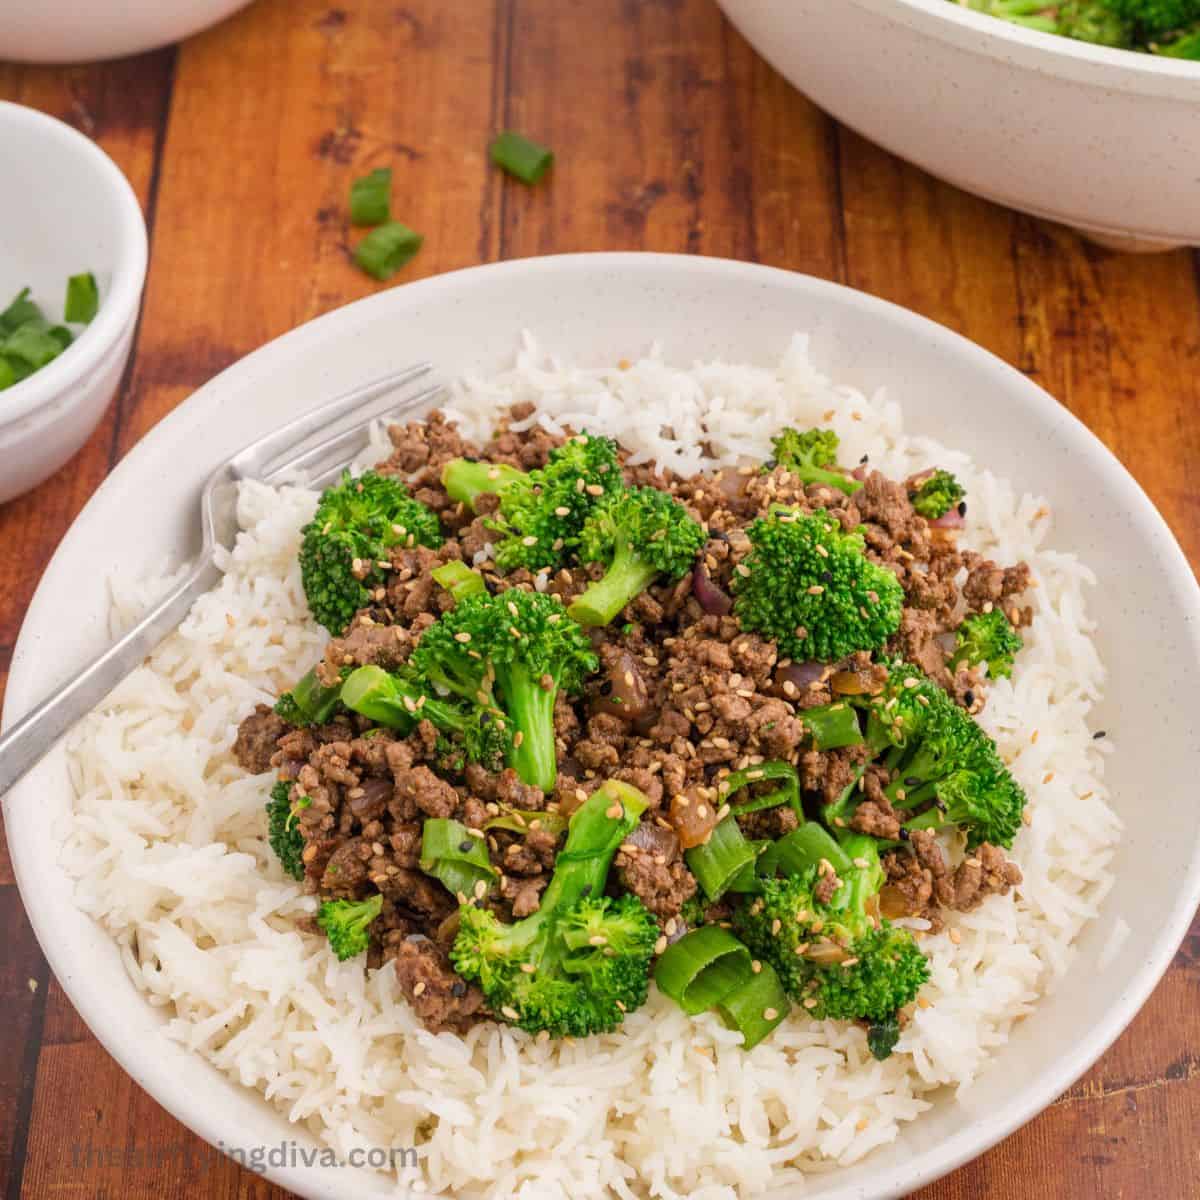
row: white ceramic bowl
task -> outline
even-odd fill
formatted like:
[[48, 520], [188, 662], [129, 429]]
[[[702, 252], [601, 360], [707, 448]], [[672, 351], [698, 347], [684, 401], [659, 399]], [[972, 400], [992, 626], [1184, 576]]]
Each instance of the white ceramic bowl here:
[[60, 357], [0, 395], [0, 503], [26, 491], [60, 468], [84, 443], [99, 422], [120, 381], [132, 343], [147, 265], [147, 236], [140, 206], [131, 186], [112, 160], [88, 138], [53, 117], [12, 103], [0, 102], [0, 160], [12, 165], [20, 185], [0, 188], [0, 309], [27, 285], [49, 320], [61, 320], [68, 276], [91, 270], [101, 290], [99, 313]]
[[1200, 64], [1098, 47], [1026, 29], [938, 0], [718, 0], [731, 20], [771, 64], [822, 108], [874, 142], [967, 190], [1018, 209], [1075, 226], [1103, 243], [1129, 249], [1162, 249], [1200, 241]]
[[[1096, 717], [1118, 737], [1121, 750], [1109, 759], [1109, 780], [1130, 827], [1115, 862], [1117, 881], [1099, 919], [1083, 933], [1075, 966], [1014, 1036], [962, 1105], [947, 1097], [905, 1130], [897, 1142], [850, 1169], [812, 1178], [805, 1200], [874, 1200], [906, 1194], [979, 1153], [1038, 1112], [1089, 1066], [1126, 1025], [1167, 967], [1200, 896], [1200, 812], [1192, 795], [1200, 761], [1193, 717], [1167, 685], [1200, 668], [1200, 595], [1184, 557], [1157, 512], [1121, 465], [1079, 422], [1021, 374], [962, 338], [907, 311], [833, 284], [768, 268], [700, 258], [614, 254], [526, 260], [473, 269], [388, 290], [297, 329], [228, 369], [163, 421], [120, 463], [65, 537], [33, 600], [12, 663], [4, 716], [12, 721], [106, 641], [109, 573], [144, 573], [188, 552], [195, 539], [194, 505], [209, 467], [246, 441], [348, 387], [409, 361], [430, 359], [446, 374], [509, 364], [522, 329], [537, 331], [547, 349], [585, 363], [608, 364], [660, 340], [668, 358], [776, 362], [794, 330], [811, 331], [814, 358], [840, 380], [870, 390], [884, 383], [906, 406], [909, 427], [975, 453], [997, 471], [1046, 493], [1055, 513], [1054, 544], [1077, 551], [1100, 577], [1089, 597], [1111, 678], [1110, 699]], [[134, 990], [106, 933], [74, 909], [52, 830], [70, 811], [70, 785], [61, 749], [16, 788], [6, 805], [9, 842], [26, 907], [52, 967], [84, 1019], [135, 1079], [182, 1120], [215, 1144], [250, 1146], [309, 1139], [266, 1105], [161, 1034], [163, 1017]], [[269, 1171], [276, 1181], [313, 1200], [378, 1195], [382, 1182], [351, 1170], [284, 1168]], [[1109, 963], [1101, 964], [1107, 926], [1120, 913], [1133, 931]]]
[[87, 0], [37, 0], [36, 4], [7, 4], [0, 20], [0, 58], [35, 63], [68, 63], [94, 61], [139, 53], [178, 41], [219, 22], [248, 4], [251, 0]]

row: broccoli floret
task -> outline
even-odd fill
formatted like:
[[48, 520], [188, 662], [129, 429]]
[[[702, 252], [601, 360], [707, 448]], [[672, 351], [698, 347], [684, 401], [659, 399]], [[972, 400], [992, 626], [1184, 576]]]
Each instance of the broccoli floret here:
[[443, 468], [442, 481], [449, 495], [473, 508], [480, 494], [493, 493], [499, 497], [499, 510], [485, 522], [492, 531], [496, 565], [504, 573], [523, 567], [535, 572], [572, 559], [583, 523], [599, 498], [623, 487], [615, 443], [608, 439], [582, 433], [550, 452], [546, 466], [526, 473], [511, 467], [462, 459], [453, 460]]
[[438, 697], [410, 670], [391, 674], [376, 665], [366, 665], [350, 673], [341, 687], [341, 698], [346, 707], [380, 724], [407, 734], [422, 720], [428, 720], [449, 740], [441, 757], [453, 762], [455, 758], [479, 762], [492, 772], [500, 770], [513, 749], [510, 725], [497, 710], [473, 700], [456, 702]]
[[390, 548], [399, 544], [439, 547], [443, 540], [437, 515], [411, 497], [402, 481], [370, 471], [355, 479], [346, 471], [339, 483], [323, 492], [312, 521], [303, 528], [300, 561], [304, 589], [312, 615], [334, 635], [342, 633], [356, 612], [370, 602], [370, 593], [384, 582]]
[[1014, 656], [1025, 644], [1001, 609], [995, 607], [989, 612], [967, 616], [956, 632], [956, 649], [949, 662], [950, 668], [955, 671], [962, 663], [972, 667], [986, 662], [990, 678], [1011, 677]]
[[1094, 44], [1118, 48], [1133, 48], [1134, 32], [1132, 24], [1119, 14], [1113, 6], [1104, 0], [1072, 0], [1058, 6], [1054, 19], [1054, 33]]
[[[884, 793], [897, 810], [916, 811], [917, 815], [905, 824], [908, 830], [956, 825], [966, 833], [969, 849], [986, 842], [1009, 849], [1021, 824], [1026, 797], [1000, 758], [994, 742], [968, 714], [951, 700], [947, 693], [909, 664], [892, 662], [883, 692], [875, 697], [854, 699], [868, 710], [866, 738], [869, 749], [893, 776]], [[861, 795], [854, 782], [823, 812], [826, 823], [839, 830], [847, 827]]]
[[317, 923], [326, 934], [332, 949], [340, 961], [345, 961], [364, 952], [369, 944], [369, 925], [380, 915], [383, 899], [382, 894], [377, 893], [367, 899], [360, 901], [342, 900], [326, 901], [321, 904], [317, 917]]
[[466, 979], [478, 982], [493, 1014], [532, 1033], [547, 1032], [553, 1037], [581, 1036], [610, 1031], [645, 1001], [648, 989], [648, 971], [659, 930], [655, 919], [634, 895], [614, 899], [602, 895], [612, 858], [625, 836], [635, 827], [648, 802], [643, 794], [627, 785], [608, 780], [572, 815], [565, 845], [557, 859], [554, 874], [535, 913], [513, 924], [503, 924], [490, 909], [468, 904], [460, 908], [460, 927], [450, 954], [454, 967]]
[[929, 976], [928, 962], [910, 932], [875, 915], [884, 875], [873, 838], [861, 836], [845, 838], [843, 847], [855, 866], [843, 876], [829, 903], [820, 903], [815, 894], [821, 878], [819, 867], [811, 866], [797, 874], [763, 881], [761, 895], [737, 908], [734, 918], [735, 929], [753, 953], [773, 965], [787, 992], [817, 1019], [885, 1021], [914, 999]]
[[589, 586], [568, 608], [569, 615], [586, 626], [606, 625], [660, 575], [675, 580], [690, 570], [707, 537], [705, 529], [691, 517], [683, 505], [667, 493], [652, 487], [637, 487], [610, 495], [595, 507], [581, 530], [579, 557], [584, 562], [606, 564], [606, 575]]
[[836, 467], [839, 438], [833, 430], [815, 428], [802, 432], [787, 426], [772, 441], [774, 461], [796, 476], [805, 484], [824, 484], [840, 490], [851, 496], [863, 486], [861, 482], [828, 467]]
[[810, 515], [781, 507], [746, 527], [753, 548], [734, 575], [735, 612], [743, 628], [774, 639], [783, 653], [799, 660], [837, 661], [858, 650], [878, 650], [897, 629], [902, 615], [903, 590], [894, 573], [866, 559], [861, 532], [842, 532], [837, 520], [821, 509]]
[[[304, 841], [295, 820], [295, 811], [291, 802], [292, 783], [278, 780], [272, 789], [266, 807], [268, 818], [268, 835], [269, 843], [286, 873], [296, 880], [302, 879], [304, 875], [302, 856]], [[310, 802], [307, 797], [298, 797], [296, 809], [307, 807]]]
[[597, 659], [586, 633], [567, 616], [558, 597], [514, 588], [496, 595], [476, 595], [459, 603], [424, 632], [410, 660], [417, 672], [437, 690], [450, 692], [464, 700], [503, 713], [496, 720], [512, 726], [509, 762], [524, 782], [550, 793], [558, 771], [553, 715], [558, 691], [576, 692], [585, 676], [597, 668]]
[[321, 683], [313, 668], [290, 691], [283, 693], [276, 702], [273, 710], [283, 719], [296, 726], [307, 726], [313, 724], [322, 724], [330, 720], [339, 707], [340, 702], [341, 684], [329, 688]]
[[952, 508], [958, 505], [965, 495], [965, 491], [952, 473], [942, 470], [935, 470], [910, 493], [910, 500], [915, 511], [930, 520], [934, 520], [943, 516]]
[[1200, 0], [1104, 0], [1103, 7], [1135, 28], [1137, 37], [1144, 40], [1178, 31], [1200, 19]]

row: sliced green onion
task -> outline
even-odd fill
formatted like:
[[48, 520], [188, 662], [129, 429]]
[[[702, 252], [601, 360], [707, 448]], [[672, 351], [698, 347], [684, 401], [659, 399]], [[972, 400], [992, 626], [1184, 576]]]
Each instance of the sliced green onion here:
[[456, 602], [460, 602], [473, 595], [486, 593], [486, 587], [482, 575], [469, 567], [460, 560], [452, 560], [432, 570], [431, 575], [436, 582], [450, 592]]
[[509, 174], [527, 184], [538, 183], [555, 161], [553, 152], [518, 133], [508, 131], [500, 134], [491, 142], [490, 153], [493, 163]]
[[499, 815], [491, 818], [482, 827], [488, 831], [496, 829], [521, 834], [527, 833], [534, 825], [558, 837], [567, 831], [568, 819], [559, 813], [542, 811], [508, 808]]
[[0, 357], [0, 390], [3, 390], [13, 385], [17, 380], [16, 374], [12, 366], [7, 359]]
[[70, 330], [64, 325], [57, 325], [50, 327], [47, 331], [48, 336], [55, 340], [59, 345], [61, 350], [65, 350], [74, 340], [74, 336]]
[[856, 711], [846, 702], [837, 702], [832, 704], [804, 710], [801, 715], [812, 736], [816, 749], [823, 751], [863, 744], [864, 740], [858, 722]]
[[367, 175], [352, 181], [350, 196], [350, 214], [352, 223], [359, 226], [380, 225], [390, 218], [390, 199], [392, 172], [390, 168], [376, 168]]
[[[465, 897], [467, 901], [480, 898], [490, 892], [496, 881], [496, 872], [491, 866], [484, 840], [470, 833], [466, 826], [452, 819], [430, 818], [424, 822], [422, 833], [422, 847], [419, 865], [421, 870], [437, 879], [456, 897]], [[484, 885], [482, 890], [477, 887], [480, 882]]]
[[757, 851], [744, 837], [734, 817], [730, 815], [716, 825], [706, 843], [688, 849], [685, 853], [686, 863], [711, 901], [717, 901], [748, 864], [752, 867], [757, 858]]
[[767, 873], [779, 872], [786, 875], [799, 874], [818, 865], [824, 858], [841, 877], [853, 869], [853, 863], [835, 839], [817, 822], [807, 822], [768, 847], [760, 861], [760, 871]]
[[714, 925], [706, 925], [688, 933], [668, 947], [658, 959], [654, 969], [655, 981], [662, 992], [677, 1003], [686, 1014], [695, 1015], [710, 1009], [725, 999], [751, 972], [751, 956], [749, 950], [729, 931]]
[[68, 281], [64, 306], [64, 320], [75, 323], [89, 323], [96, 315], [99, 305], [99, 293], [94, 275], [89, 272], [69, 277]]
[[44, 319], [36, 318], [26, 322], [6, 337], [0, 345], [0, 351], [10, 360], [16, 359], [25, 363], [33, 370], [38, 370], [60, 355], [65, 348], [60, 333], [52, 329]]
[[400, 222], [389, 222], [374, 229], [361, 240], [355, 250], [355, 261], [361, 269], [378, 280], [387, 281], [417, 253], [423, 242], [423, 237]]
[[751, 1049], [772, 1032], [785, 1018], [790, 1010], [791, 1003], [776, 973], [768, 962], [759, 962], [759, 971], [752, 970], [714, 1007], [726, 1026], [743, 1034], [743, 1049]]
[[307, 724], [324, 724], [333, 716], [341, 700], [341, 682], [330, 688], [321, 683], [314, 667], [302, 677], [287, 694]]
[[726, 890], [730, 893], [743, 894], [759, 894], [762, 890], [762, 886], [759, 868], [762, 857], [773, 844], [769, 839], [749, 842], [757, 857], [746, 864], [730, 882]]
[[31, 289], [27, 287], [22, 289], [5, 310], [0, 313], [0, 336], [10, 334], [29, 321], [42, 319], [42, 313], [38, 306], [29, 299]]
[[797, 770], [785, 761], [770, 761], [732, 773], [720, 781], [719, 789], [722, 800], [726, 801], [743, 788], [760, 782], [781, 780], [785, 783], [782, 788], [733, 806], [733, 813], [743, 815], [775, 807], [785, 803], [790, 805], [802, 820], [803, 814]]
[[354, 670], [343, 682], [339, 692], [341, 701], [350, 709], [384, 726], [406, 732], [418, 723], [419, 701], [424, 693], [376, 665], [370, 664]]

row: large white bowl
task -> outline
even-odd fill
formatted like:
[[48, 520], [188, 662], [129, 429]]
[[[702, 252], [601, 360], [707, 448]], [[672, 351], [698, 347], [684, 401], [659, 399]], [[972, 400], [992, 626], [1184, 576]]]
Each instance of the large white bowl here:
[[1200, 240], [1200, 64], [1099, 47], [1022, 28], [941, 0], [717, 0], [731, 20], [765, 58], [793, 84], [839, 120], [880, 145], [967, 190], [1021, 210], [1076, 226], [1104, 243], [1130, 249], [1163, 249]]
[[58, 0], [38, 0], [30, 4], [9, 3], [0, 16], [0, 59], [39, 63], [68, 63], [93, 61], [141, 53], [185, 38], [220, 21], [245, 6], [252, 0]]
[[[106, 481], [64, 540], [33, 599], [13, 660], [4, 717], [14, 720], [106, 641], [107, 575], [155, 570], [164, 555], [182, 557], [194, 543], [193, 507], [209, 467], [242, 443], [338, 391], [409, 361], [429, 358], [447, 374], [508, 364], [522, 329], [536, 330], [548, 348], [588, 364], [612, 363], [659, 339], [671, 360], [709, 358], [774, 363], [794, 330], [812, 331], [814, 357], [839, 379], [870, 390], [884, 383], [906, 406], [910, 427], [972, 451], [1003, 475], [1046, 493], [1055, 513], [1055, 544], [1078, 551], [1100, 576], [1090, 600], [1111, 677], [1110, 700], [1097, 717], [1120, 741], [1110, 764], [1110, 784], [1130, 826], [1116, 861], [1117, 881], [1100, 918], [1081, 937], [1077, 962], [1053, 995], [1022, 1025], [962, 1106], [947, 1097], [866, 1163], [813, 1179], [804, 1197], [855, 1200], [903, 1195], [976, 1155], [1037, 1113], [1085, 1070], [1123, 1029], [1166, 969], [1200, 896], [1200, 815], [1192, 795], [1200, 761], [1195, 723], [1173, 684], [1200, 669], [1200, 596], [1185, 559], [1157, 512], [1125, 470], [1078, 421], [1018, 372], [946, 329], [880, 300], [812, 278], [761, 267], [700, 258], [612, 254], [527, 260], [468, 270], [387, 291], [295, 330], [222, 373], [153, 430]], [[61, 749], [25, 780], [7, 801], [8, 838], [27, 911], [54, 971], [84, 1019], [139, 1084], [210, 1142], [241, 1147], [309, 1139], [258, 1099], [170, 1041], [161, 1032], [163, 1017], [134, 990], [107, 935], [73, 907], [52, 830], [70, 811], [70, 786]], [[313, 1200], [376, 1195], [380, 1181], [351, 1170], [271, 1169], [276, 1181]], [[1101, 965], [1109, 925], [1120, 913], [1133, 931], [1111, 962]]]
[[88, 270], [95, 274], [100, 292], [100, 308], [94, 319], [59, 358], [0, 394], [0, 504], [37, 484], [66, 463], [92, 434], [119, 385], [132, 345], [147, 266], [147, 235], [139, 201], [120, 169], [94, 142], [61, 121], [30, 108], [0, 101], [0, 161], [13, 165], [12, 186], [0, 187], [0, 310], [25, 286], [50, 320], [61, 320], [68, 277]]

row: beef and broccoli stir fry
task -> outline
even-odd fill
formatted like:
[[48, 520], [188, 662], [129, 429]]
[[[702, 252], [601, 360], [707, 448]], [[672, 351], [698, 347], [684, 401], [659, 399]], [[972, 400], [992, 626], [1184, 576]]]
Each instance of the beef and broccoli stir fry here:
[[281, 698], [244, 719], [234, 749], [246, 770], [277, 774], [267, 807], [270, 843], [285, 869], [321, 901], [315, 923], [338, 956], [391, 967], [417, 1015], [432, 1029], [462, 1029], [479, 1020], [507, 1021], [543, 1038], [607, 1032], [645, 1001], [650, 978], [689, 1013], [714, 1010], [752, 1046], [797, 1006], [816, 1017], [866, 1023], [872, 1052], [886, 1057], [929, 971], [917, 930], [942, 928], [944, 910], [968, 910], [1022, 878], [1005, 854], [1022, 822], [1026, 798], [977, 721], [991, 680], [1009, 675], [1032, 611], [1019, 600], [1031, 582], [1026, 565], [1001, 566], [958, 544], [968, 497], [945, 470], [894, 482], [864, 462], [850, 472], [837, 464], [838, 438], [825, 430], [781, 430], [770, 462], [686, 478], [662, 477], [603, 437], [511, 431], [529, 412], [518, 405], [484, 448], [468, 444], [440, 414], [392, 431], [393, 454], [374, 470], [328, 489], [304, 533], [299, 563], [310, 610], [331, 636], [321, 662]]

